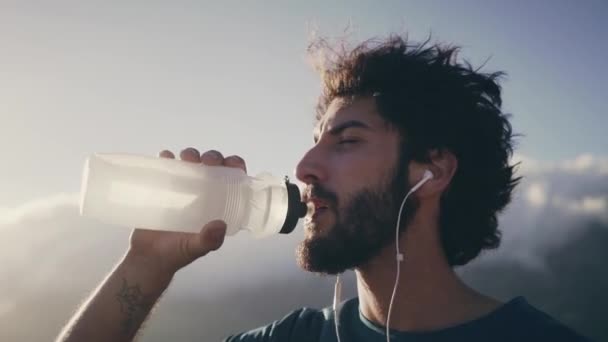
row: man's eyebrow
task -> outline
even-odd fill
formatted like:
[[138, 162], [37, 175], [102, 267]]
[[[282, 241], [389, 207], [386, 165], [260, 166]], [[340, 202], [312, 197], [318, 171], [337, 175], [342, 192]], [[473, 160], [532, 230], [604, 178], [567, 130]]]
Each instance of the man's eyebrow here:
[[[373, 130], [371, 127], [363, 122], [355, 120], [349, 120], [337, 125], [336, 126], [331, 128], [327, 133], [333, 136], [336, 136], [340, 134], [345, 130], [351, 128], [360, 128], [368, 130]], [[318, 135], [315, 131], [314, 137], [313, 137], [315, 144], [318, 140]]]

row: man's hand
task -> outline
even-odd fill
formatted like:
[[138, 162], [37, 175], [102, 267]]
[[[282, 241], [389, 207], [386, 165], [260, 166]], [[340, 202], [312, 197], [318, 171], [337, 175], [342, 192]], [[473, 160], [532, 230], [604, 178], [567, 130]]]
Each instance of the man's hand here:
[[[143, 257], [148, 257], [156, 261], [160, 272], [173, 273], [200, 257], [221, 247], [225, 236], [226, 226], [223, 221], [213, 221], [206, 224], [198, 234], [139, 229], [133, 231], [130, 242], [130, 253]], [[243, 159], [237, 156], [232, 156], [225, 158], [219, 151], [209, 150], [201, 155], [195, 148], [186, 148], [180, 152], [180, 159], [185, 162], [198, 163], [213, 166], [222, 166], [238, 168], [246, 171], [246, 165]], [[165, 150], [159, 153], [160, 158], [176, 158], [171, 151]]]

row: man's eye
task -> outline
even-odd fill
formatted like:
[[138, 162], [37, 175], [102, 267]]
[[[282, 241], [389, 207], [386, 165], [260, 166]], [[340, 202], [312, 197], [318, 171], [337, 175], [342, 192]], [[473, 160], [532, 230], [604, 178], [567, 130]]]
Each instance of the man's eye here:
[[358, 143], [359, 141], [360, 140], [352, 139], [342, 139], [341, 141], [340, 139], [338, 143], [341, 145], [344, 145]]

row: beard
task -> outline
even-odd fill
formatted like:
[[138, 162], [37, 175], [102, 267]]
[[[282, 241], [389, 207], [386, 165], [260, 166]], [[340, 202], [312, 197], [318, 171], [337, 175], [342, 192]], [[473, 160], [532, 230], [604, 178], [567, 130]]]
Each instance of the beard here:
[[[409, 190], [407, 183], [408, 176], [407, 161], [398, 163], [377, 185], [361, 189], [349, 196], [341, 208], [336, 195], [319, 185], [313, 185], [311, 193], [315, 196], [329, 203], [335, 217], [335, 222], [333, 226], [324, 228], [325, 232], [322, 236], [315, 232], [319, 229], [314, 222], [305, 222], [306, 228], [316, 233], [308, 237], [298, 245], [296, 252], [298, 264], [305, 270], [323, 274], [334, 275], [363, 265], [379, 254], [390, 242], [395, 243], [396, 227], [400, 206], [404, 196]], [[419, 204], [414, 198], [409, 198], [403, 208], [400, 232], [402, 234]]]

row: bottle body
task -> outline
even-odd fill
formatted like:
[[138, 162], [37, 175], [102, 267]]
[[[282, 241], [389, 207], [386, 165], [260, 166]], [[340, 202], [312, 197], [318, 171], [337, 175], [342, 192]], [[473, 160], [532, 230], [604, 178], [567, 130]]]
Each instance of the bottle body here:
[[210, 166], [171, 159], [122, 154], [94, 154], [87, 159], [83, 173], [80, 208], [81, 215], [98, 219], [104, 222], [128, 227], [189, 232], [198, 232], [208, 222], [219, 218], [227, 223], [227, 235], [232, 235], [243, 229], [251, 230], [256, 236], [261, 236], [278, 233], [284, 225], [289, 205], [288, 194], [285, 182], [271, 176], [251, 177], [240, 169], [217, 166]]

